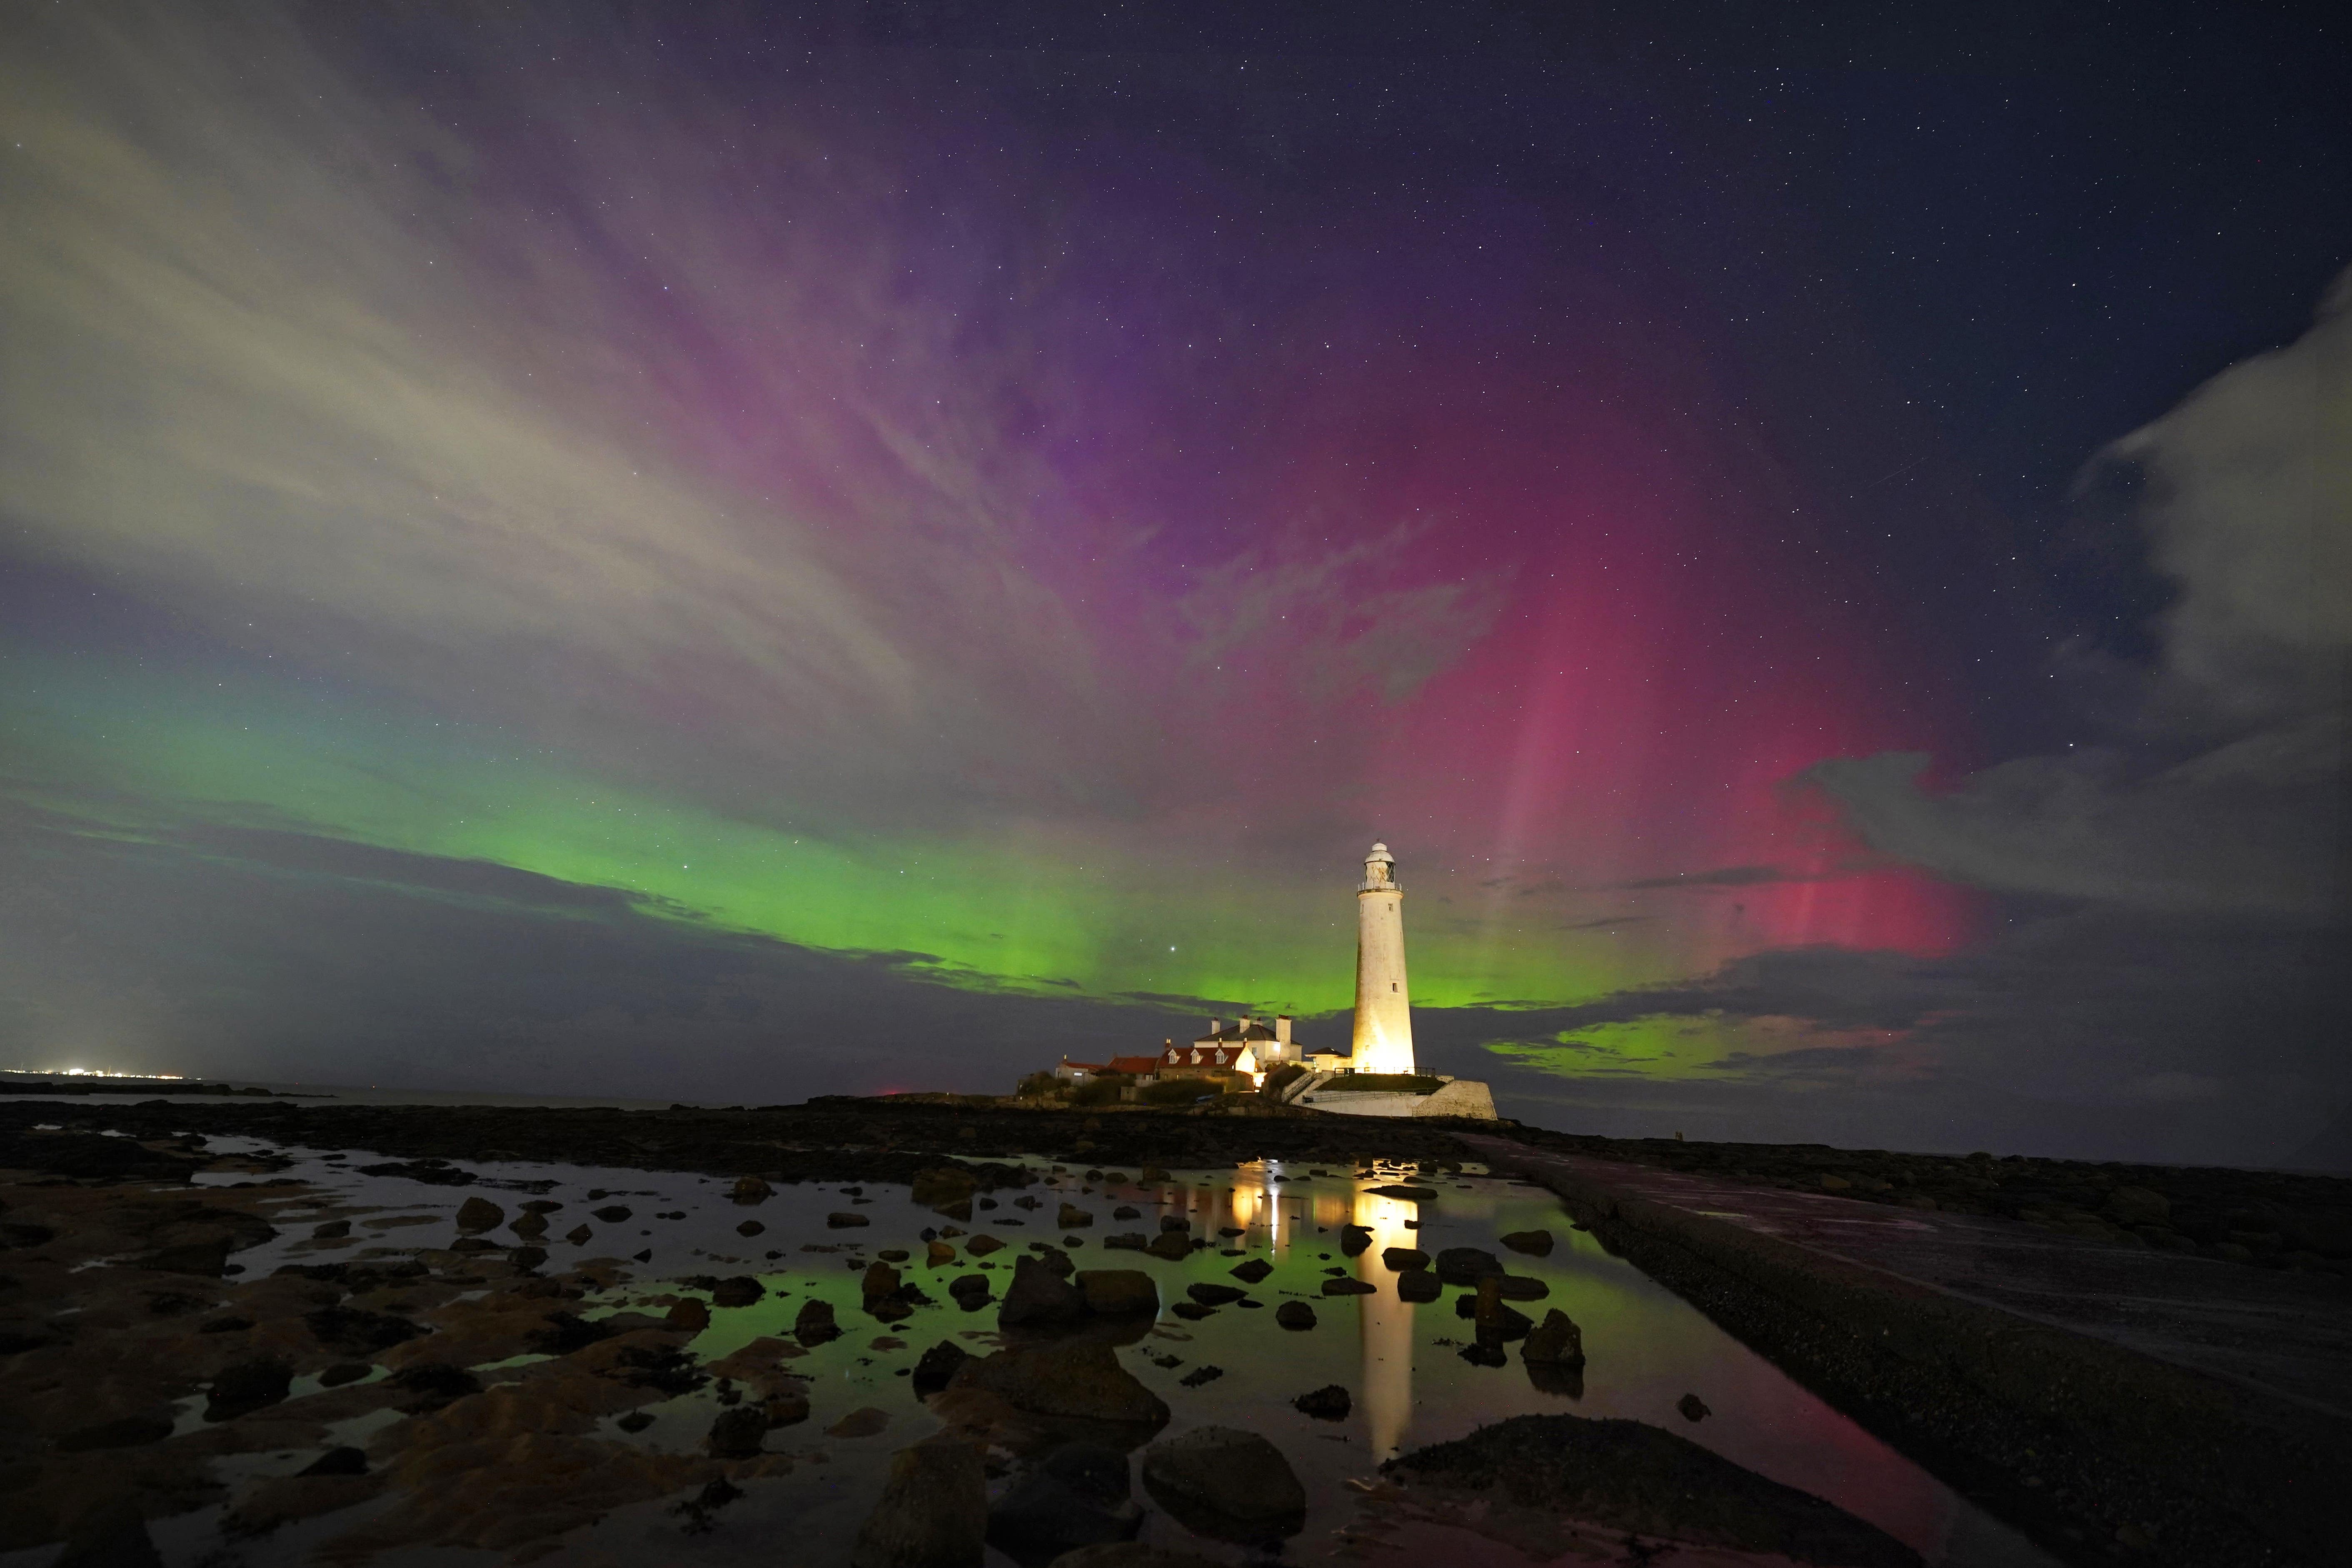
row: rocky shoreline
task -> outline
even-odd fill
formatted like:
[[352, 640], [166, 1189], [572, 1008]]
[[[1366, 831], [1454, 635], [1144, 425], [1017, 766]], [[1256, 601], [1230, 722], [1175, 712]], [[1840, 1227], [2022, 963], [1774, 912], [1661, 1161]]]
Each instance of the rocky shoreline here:
[[[96, 1550], [128, 1477], [138, 1509], [169, 1512], [225, 1503], [236, 1529], [260, 1531], [369, 1502], [371, 1539], [508, 1548], [527, 1504], [532, 1529], [556, 1532], [617, 1502], [688, 1494], [721, 1508], [740, 1481], [789, 1472], [794, 1453], [714, 1432], [703, 1453], [656, 1455], [616, 1443], [642, 1405], [717, 1375], [738, 1386], [767, 1421], [793, 1408], [797, 1352], [769, 1349], [698, 1368], [682, 1347], [756, 1279], [682, 1280], [655, 1315], [580, 1315], [627, 1283], [628, 1259], [593, 1258], [543, 1274], [542, 1217], [480, 1167], [499, 1161], [685, 1173], [736, 1183], [749, 1201], [813, 1181], [908, 1183], [919, 1204], [969, 1219], [970, 1202], [1033, 1184], [1036, 1159], [1199, 1171], [1272, 1157], [1361, 1170], [1458, 1171], [1497, 1130], [1256, 1110], [1165, 1112], [1038, 1110], [953, 1097], [667, 1110], [346, 1106], [332, 1103], [0, 1103], [0, 1390], [26, 1417], [0, 1437], [0, 1551], [70, 1537]], [[2136, 1420], [2077, 1455], [2053, 1448], [2038, 1403], [2106, 1380], [2133, 1408], [2165, 1406], [2092, 1341], [1962, 1323], [1927, 1294], [1799, 1271], [1784, 1280], [1769, 1247], [1634, 1219], [1639, 1208], [1555, 1187], [1612, 1247], [2063, 1555], [2084, 1563], [2198, 1560], [2220, 1546], [2179, 1510], [2150, 1497], [2133, 1517], [2167, 1518], [2168, 1540], [2084, 1531], [2177, 1451], [2192, 1458], [2211, 1442], [2193, 1423]], [[2209, 1257], [2327, 1274], [2337, 1261], [2326, 1223], [2348, 1184], [2317, 1177], [1559, 1135], [1508, 1125], [1500, 1130], [1527, 1148], [2000, 1219], [2188, 1251], [2218, 1205], [2231, 1221], [2273, 1224], [2282, 1245]], [[1054, 1278], [1033, 1258], [948, 1288], [966, 1311], [1000, 1301], [1007, 1331], [1072, 1335], [1072, 1346], [1018, 1346], [918, 1369], [936, 1409], [971, 1434], [1150, 1419], [1150, 1407], [1083, 1346], [1149, 1279], [1117, 1269]], [[307, 1247], [399, 1242], [398, 1232], [356, 1236], [331, 1202], [279, 1174], [285, 1162], [268, 1153], [225, 1156], [207, 1138], [347, 1152], [352, 1165], [468, 1194], [448, 1246], [362, 1247], [247, 1280], [233, 1258], [277, 1233], [289, 1205], [330, 1203]], [[323, 1445], [340, 1423], [384, 1418], [402, 1435], [239, 1492], [214, 1479], [214, 1465], [239, 1455]], [[1416, 1517], [1485, 1516], [1442, 1477], [1486, 1461], [1467, 1451], [1392, 1468], [1382, 1504]], [[2004, 1373], [1971, 1384], [1927, 1372], [1931, 1357], [1864, 1352], [1857, 1334], [1895, 1344], [1967, 1331]], [[1173, 1515], [1186, 1503], [1186, 1467], [1225, 1462], [1188, 1449], [1146, 1466], [1146, 1489]], [[963, 1495], [973, 1489], [954, 1455], [924, 1454], [892, 1486]], [[878, 1323], [912, 1279], [883, 1262], [866, 1279], [866, 1308]], [[2252, 1564], [2305, 1560], [2276, 1538], [2202, 1559]], [[1024, 1407], [1093, 1389], [1104, 1409], [1058, 1414]], [[1518, 1319], [1519, 1336], [1539, 1347], [1576, 1328]], [[1545, 1427], [1545, 1442], [1616, 1442], [1620, 1434]], [[1529, 1469], [1513, 1486], [1540, 1500], [1567, 1484]], [[1313, 1323], [1299, 1302], [1265, 1315], [1276, 1331]], [[539, 1458], [515, 1469], [513, 1431], [531, 1432]], [[529, 1352], [552, 1359], [481, 1374], [467, 1371]], [[491, 1215], [515, 1236], [493, 1244], [466, 1216]], [[1040, 1471], [1039, 1494], [1095, 1484]], [[202, 1396], [207, 1419], [190, 1426], [186, 1402]], [[2040, 1491], [2020, 1489], [2027, 1471], [2053, 1479]]]

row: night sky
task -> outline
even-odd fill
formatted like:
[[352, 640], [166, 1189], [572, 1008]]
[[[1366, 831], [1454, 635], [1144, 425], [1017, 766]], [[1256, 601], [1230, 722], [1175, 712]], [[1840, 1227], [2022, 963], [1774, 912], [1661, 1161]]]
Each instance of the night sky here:
[[1346, 1040], [1358, 863], [1375, 837], [1399, 856], [1423, 1065], [1492, 1080], [1506, 1115], [1571, 1130], [2194, 1161], [2287, 1162], [2351, 1102], [2345, 709], [2352, 618], [2352, 49], [2293, 8], [1705, 6], [1665, 23], [1548, 6], [10, 6], [0, 26], [0, 1064], [752, 1103], [903, 1088], [997, 1089], [1055, 1058], [1141, 1051], [1244, 1009], [1294, 1011], [1309, 1045]]

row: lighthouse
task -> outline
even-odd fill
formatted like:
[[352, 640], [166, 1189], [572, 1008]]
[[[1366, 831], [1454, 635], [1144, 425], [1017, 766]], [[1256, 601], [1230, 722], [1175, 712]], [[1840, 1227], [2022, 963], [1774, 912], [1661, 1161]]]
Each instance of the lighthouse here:
[[1402, 889], [1394, 879], [1394, 860], [1384, 843], [1374, 843], [1364, 863], [1364, 877], [1359, 887], [1359, 955], [1352, 1047], [1352, 1068], [1362, 1073], [1411, 1074], [1415, 1071], [1402, 918]]

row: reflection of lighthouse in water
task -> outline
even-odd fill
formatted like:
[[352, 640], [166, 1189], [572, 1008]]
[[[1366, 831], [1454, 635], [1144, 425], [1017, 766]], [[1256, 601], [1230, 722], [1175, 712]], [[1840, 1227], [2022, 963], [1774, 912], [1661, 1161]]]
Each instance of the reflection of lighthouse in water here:
[[1360, 1278], [1375, 1288], [1375, 1294], [1357, 1297], [1362, 1345], [1361, 1407], [1375, 1459], [1382, 1461], [1397, 1456], [1411, 1419], [1412, 1405], [1412, 1362], [1415, 1347], [1415, 1305], [1399, 1299], [1392, 1275], [1380, 1260], [1384, 1248], [1417, 1247], [1417, 1235], [1404, 1224], [1417, 1215], [1415, 1203], [1359, 1190], [1353, 1199], [1353, 1221], [1371, 1231], [1371, 1243], [1356, 1259]]

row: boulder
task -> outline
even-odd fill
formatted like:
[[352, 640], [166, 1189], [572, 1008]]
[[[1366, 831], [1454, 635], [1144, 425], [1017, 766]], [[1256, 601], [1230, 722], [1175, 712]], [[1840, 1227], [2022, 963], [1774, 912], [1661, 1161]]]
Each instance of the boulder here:
[[288, 1363], [273, 1359], [257, 1359], [233, 1363], [216, 1373], [211, 1383], [204, 1419], [208, 1422], [226, 1421], [286, 1399], [294, 1371]]
[[1383, 1249], [1381, 1257], [1383, 1264], [1393, 1272], [1427, 1269], [1431, 1262], [1430, 1254], [1416, 1248], [1391, 1247]]
[[731, 1187], [730, 1194], [731, 1201], [740, 1205], [758, 1205], [772, 1195], [772, 1189], [767, 1182], [756, 1175], [747, 1174], [738, 1178]]
[[1529, 1277], [1505, 1275], [1487, 1277], [1496, 1279], [1497, 1291], [1501, 1299], [1508, 1300], [1526, 1300], [1545, 1299], [1549, 1294], [1549, 1287], [1544, 1281]]
[[1182, 1230], [1164, 1230], [1144, 1248], [1149, 1254], [1169, 1261], [1180, 1261], [1188, 1257], [1192, 1249], [1192, 1239], [1187, 1232]]
[[709, 1328], [711, 1321], [710, 1310], [707, 1303], [698, 1298], [686, 1298], [674, 1304], [665, 1314], [664, 1321], [667, 1327], [698, 1333]]
[[754, 1219], [748, 1219], [740, 1223], [736, 1227], [737, 1234], [747, 1238], [762, 1234], [765, 1228], [763, 1223]]
[[1273, 1272], [1273, 1266], [1264, 1258], [1252, 1258], [1236, 1266], [1229, 1271], [1232, 1276], [1241, 1279], [1246, 1284], [1255, 1285], [1260, 1283]]
[[1350, 1278], [1327, 1278], [1322, 1283], [1321, 1293], [1326, 1296], [1368, 1295], [1377, 1293], [1375, 1287], [1369, 1283]]
[[1159, 1222], [1159, 1227], [1161, 1232], [1183, 1232], [1189, 1234], [1190, 1225], [1186, 1219], [1176, 1215], [1163, 1215]]
[[1276, 1322], [1286, 1330], [1301, 1331], [1311, 1330], [1317, 1326], [1317, 1318], [1312, 1307], [1305, 1301], [1290, 1300], [1283, 1303], [1276, 1309]]
[[992, 1296], [989, 1281], [983, 1275], [974, 1273], [957, 1277], [949, 1282], [948, 1290], [950, 1297], [968, 1310], [977, 1304], [984, 1304]]
[[1554, 1238], [1549, 1230], [1539, 1228], [1506, 1234], [1499, 1237], [1501, 1244], [1514, 1251], [1534, 1256], [1549, 1256], [1554, 1247]]
[[944, 1240], [933, 1239], [927, 1244], [927, 1266], [935, 1268], [942, 1267], [954, 1261], [957, 1256], [955, 1247]]
[[1387, 1184], [1368, 1189], [1370, 1194], [1406, 1201], [1423, 1202], [1434, 1200], [1439, 1196], [1437, 1189], [1406, 1184]]
[[829, 1228], [842, 1228], [863, 1227], [869, 1226], [871, 1222], [867, 1216], [851, 1211], [836, 1211], [826, 1215], [826, 1224]]
[[1397, 1297], [1403, 1301], [1416, 1303], [1433, 1302], [1442, 1298], [1443, 1285], [1434, 1273], [1425, 1269], [1404, 1271], [1396, 1278]]
[[1004, 1293], [1000, 1309], [1000, 1324], [1006, 1327], [1049, 1325], [1066, 1322], [1084, 1314], [1087, 1306], [1081, 1293], [1045, 1262], [1032, 1255], [1016, 1258], [1013, 1281]]
[[721, 1279], [711, 1291], [712, 1305], [724, 1309], [740, 1308], [754, 1304], [765, 1297], [765, 1288], [759, 1279], [746, 1275]]
[[593, 1230], [584, 1223], [577, 1226], [564, 1236], [564, 1239], [574, 1247], [583, 1245], [593, 1237]]
[[592, 1217], [607, 1224], [618, 1224], [629, 1220], [633, 1215], [633, 1211], [625, 1205], [610, 1205], [591, 1211]]
[[1089, 1311], [1105, 1316], [1157, 1311], [1160, 1301], [1153, 1277], [1144, 1271], [1127, 1269], [1080, 1270], [1076, 1277], [1076, 1283]]
[[549, 1229], [549, 1224], [542, 1213], [525, 1212], [509, 1226], [512, 1234], [526, 1240], [535, 1241], [544, 1237]]
[[1164, 1425], [1169, 1417], [1169, 1407], [1125, 1369], [1110, 1345], [1096, 1342], [1005, 1350], [967, 1361], [951, 1380], [953, 1387], [974, 1387], [996, 1395], [1015, 1408], [1033, 1415], [1130, 1424]]
[[503, 1222], [506, 1214], [499, 1205], [477, 1195], [467, 1198], [458, 1207], [456, 1216], [457, 1228], [468, 1232], [480, 1232], [494, 1228]]
[[992, 1236], [981, 1234], [971, 1237], [966, 1242], [964, 1249], [969, 1256], [976, 1258], [984, 1257], [1003, 1248], [1006, 1244]]
[[1114, 1208], [1111, 1217], [1116, 1220], [1134, 1220], [1141, 1217], [1139, 1209], [1130, 1205], [1119, 1205]]
[[1103, 1238], [1101, 1245], [1108, 1249], [1146, 1250], [1150, 1244], [1150, 1237], [1141, 1232], [1113, 1233]]
[[1339, 1245], [1344, 1255], [1352, 1258], [1367, 1250], [1375, 1237], [1369, 1227], [1350, 1223], [1341, 1225]]
[[1696, 1394], [1686, 1393], [1676, 1402], [1677, 1412], [1687, 1421], [1696, 1423], [1713, 1413], [1710, 1409]]
[[1196, 1533], [1247, 1544], [1272, 1545], [1296, 1533], [1305, 1525], [1305, 1490], [1284, 1454], [1268, 1440], [1254, 1432], [1209, 1426], [1152, 1445], [1144, 1451], [1141, 1469], [1145, 1489], [1180, 1522]]
[[946, 1387], [964, 1363], [971, 1359], [969, 1352], [951, 1341], [942, 1340], [922, 1354], [911, 1374], [913, 1389], [918, 1397], [925, 1397]]
[[1059, 1208], [1057, 1217], [1057, 1227], [1065, 1231], [1092, 1226], [1095, 1222], [1095, 1215], [1065, 1202]]
[[1187, 1295], [1193, 1300], [1206, 1306], [1213, 1307], [1230, 1304], [1245, 1298], [1249, 1292], [1240, 1288], [1212, 1283], [1202, 1282], [1188, 1286]]
[[869, 1311], [877, 1301], [897, 1298], [902, 1289], [902, 1280], [898, 1270], [890, 1262], [877, 1261], [869, 1266], [861, 1280], [861, 1294]]
[[1550, 1309], [1541, 1323], [1530, 1331], [1522, 1347], [1522, 1359], [1528, 1363], [1562, 1366], [1581, 1367], [1585, 1361], [1580, 1326], [1559, 1309]]
[[804, 1346], [813, 1346], [829, 1342], [841, 1334], [831, 1302], [812, 1299], [803, 1304], [796, 1317], [793, 1331], [794, 1337]]
[[1298, 1396], [1291, 1402], [1295, 1408], [1312, 1418], [1322, 1420], [1345, 1420], [1352, 1410], [1351, 1395], [1343, 1385], [1330, 1384]]
[[1064, 1445], [1014, 1480], [990, 1510], [990, 1542], [1025, 1560], [1088, 1544], [1129, 1541], [1140, 1528], [1144, 1513], [1130, 1499], [1128, 1459], [1120, 1450], [1099, 1444], [1082, 1442]]
[[879, 1500], [861, 1528], [850, 1556], [851, 1568], [978, 1568], [982, 1560], [989, 1519], [985, 1473], [980, 1449], [967, 1443], [940, 1437], [901, 1450], [895, 1455]]
[[1441, 1250], [1435, 1259], [1434, 1271], [1444, 1283], [1458, 1285], [1474, 1285], [1486, 1276], [1501, 1276], [1506, 1271], [1491, 1253], [1470, 1247], [1453, 1247]]
[[746, 1405], [722, 1411], [715, 1420], [706, 1437], [706, 1447], [715, 1458], [746, 1458], [760, 1452], [771, 1424], [764, 1407], [757, 1405]]

